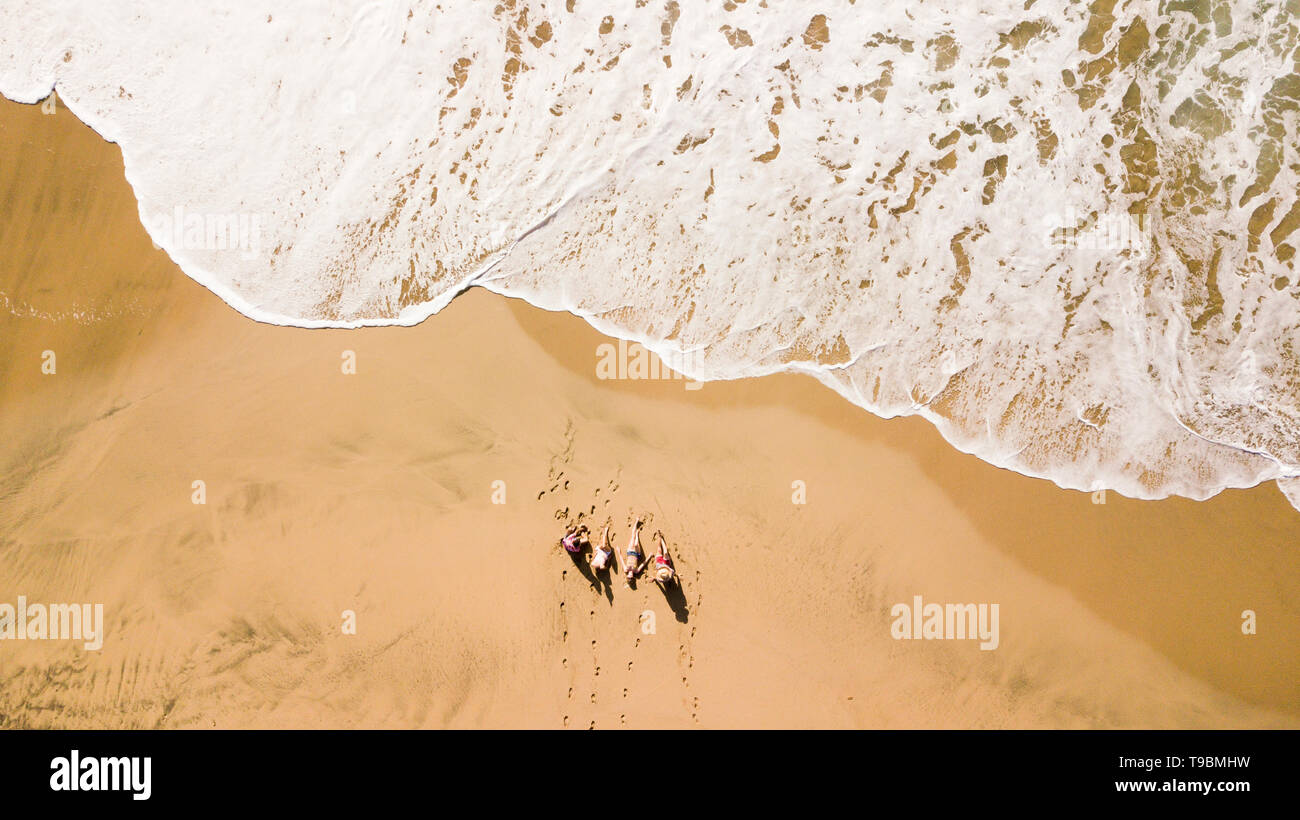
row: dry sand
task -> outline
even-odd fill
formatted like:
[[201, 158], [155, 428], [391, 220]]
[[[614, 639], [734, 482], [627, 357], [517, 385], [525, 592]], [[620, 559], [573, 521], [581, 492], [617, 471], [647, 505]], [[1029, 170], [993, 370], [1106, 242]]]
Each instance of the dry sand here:
[[[98, 653], [69, 640], [0, 642], [0, 725], [11, 727], [795, 727], [1094, 727], [1293, 726], [1300, 724], [1299, 518], [1272, 484], [1204, 501], [1135, 502], [1110, 494], [1105, 504], [955, 453], [925, 421], [874, 419], [803, 376], [684, 387], [683, 381], [607, 381], [595, 377], [598, 334], [583, 322], [474, 289], [419, 327], [317, 332], [257, 324], [181, 274], [144, 234], [118, 152], [70, 115], [4, 102], [0, 110], [0, 601], [103, 602], [108, 636]], [[582, 512], [596, 524], [612, 517], [620, 549], [638, 513], [666, 534], [683, 579], [683, 595], [671, 601], [653, 584], [592, 579], [556, 545], [563, 523]], [[981, 652], [973, 641], [893, 641], [889, 607], [919, 594], [928, 601], [1000, 604], [1000, 647]], [[1240, 633], [1244, 609], [1258, 613], [1259, 635]], [[44, 350], [56, 352], [57, 373], [41, 374]], [[357, 635], [343, 634], [343, 611], [356, 612]], [[341, 373], [343, 351], [355, 351], [357, 373]], [[792, 504], [793, 481], [806, 483], [807, 504]], [[205, 481], [206, 504], [192, 504], [193, 481]], [[505, 482], [505, 504], [493, 504], [495, 481]]]

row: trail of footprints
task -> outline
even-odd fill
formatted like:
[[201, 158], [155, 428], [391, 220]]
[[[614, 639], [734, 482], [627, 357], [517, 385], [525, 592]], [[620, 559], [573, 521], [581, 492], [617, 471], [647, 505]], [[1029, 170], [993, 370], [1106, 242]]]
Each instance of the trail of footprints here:
[[[561, 571], [559, 599], [559, 618], [563, 651], [561, 662], [562, 668], [569, 673], [566, 697], [569, 706], [562, 718], [562, 725], [567, 728], [573, 721], [572, 711], [577, 683], [577, 669], [569, 664], [569, 628], [566, 596], [568, 568]], [[564, 467], [572, 461], [575, 448], [576, 432], [571, 420], [565, 431], [565, 444], [561, 451], [552, 456], [546, 480], [550, 486], [537, 492], [537, 500], [541, 501], [548, 495], [558, 492], [568, 492], [571, 487], [571, 479], [566, 478]], [[584, 518], [594, 518], [597, 507], [593, 502], [586, 510], [579, 509], [575, 518], [571, 506], [554, 509], [554, 519], [567, 523], [581, 523]], [[591, 705], [596, 706], [598, 698], [598, 680], [601, 669], [599, 665], [597, 642], [594, 638], [591, 642], [593, 681], [588, 698]], [[616, 477], [606, 485], [607, 494], [603, 506], [608, 506], [620, 486]], [[596, 609], [591, 608], [589, 614], [594, 633]], [[593, 498], [599, 502], [602, 488], [596, 488]], [[588, 729], [595, 729], [596, 723], [594, 719], [589, 722]]]
[[[563, 652], [561, 659], [562, 668], [568, 673], [567, 701], [569, 706], [562, 718], [562, 725], [567, 728], [574, 722], [575, 692], [577, 688], [577, 668], [570, 664], [568, 609], [566, 597], [568, 572], [567, 567], [561, 571], [560, 581], [559, 622]], [[538, 501], [557, 491], [569, 491], [571, 483], [561, 468], [572, 460], [574, 445], [574, 432], [571, 424], [566, 433], [566, 443], [563, 451], [553, 457], [547, 477], [550, 487], [538, 492]], [[690, 646], [697, 627], [691, 626], [689, 636], [679, 647], [679, 664], [684, 672], [681, 678], [692, 720], [699, 724], [699, 697], [693, 695], [688, 672], [693, 668], [694, 659]], [[601, 672], [598, 641], [594, 638], [590, 641], [592, 678], [588, 699], [590, 706], [597, 707], [600, 694], [599, 680]], [[596, 488], [593, 494], [595, 500], [603, 507], [609, 507], [620, 486], [617, 476], [603, 487]], [[575, 519], [570, 505], [555, 510], [554, 519], [568, 522]], [[597, 506], [594, 502], [586, 510], [578, 509], [576, 522], [595, 517]], [[588, 610], [593, 634], [596, 627], [596, 608]], [[630, 680], [634, 667], [634, 658], [626, 660], [626, 672]], [[630, 693], [629, 687], [624, 685], [621, 689], [621, 699], [626, 702]], [[640, 646], [642, 637], [633, 638], [632, 649], [633, 655]], [[626, 711], [619, 713], [619, 725], [627, 725], [627, 715]], [[587, 729], [596, 729], [596, 721], [593, 717], [588, 723]], [[696, 591], [700, 577], [698, 570], [694, 575]], [[700, 595], [696, 593], [695, 610], [700, 606]], [[652, 516], [647, 516], [646, 525], [650, 523]]]
[[[568, 685], [566, 698], [572, 710], [577, 680], [576, 668], [570, 668], [568, 652], [569, 634], [565, 593], [568, 572], [567, 568], [561, 571], [560, 614], [559, 618], [563, 651], [561, 659], [562, 668], [568, 671]], [[593, 706], [597, 703], [598, 689], [596, 680], [600, 675], [601, 669], [598, 658], [598, 642], [593, 638], [590, 643], [592, 655], [593, 683], [588, 699]], [[562, 717], [562, 726], [569, 727], [573, 716], [567, 712]], [[594, 631], [596, 610], [591, 608], [588, 615]], [[593, 718], [587, 728], [594, 729], [596, 724]]]
[[[679, 668], [682, 672], [681, 681], [685, 694], [685, 700], [688, 704], [693, 722], [699, 724], [699, 709], [700, 701], [698, 696], [693, 694], [690, 678], [694, 663], [692, 645], [696, 632], [697, 626], [691, 626], [687, 638], [679, 645], [678, 658]], [[703, 596], [699, 591], [700, 572], [695, 571], [692, 588], [695, 592], [695, 600], [692, 612], [697, 613]]]
[[[577, 687], [577, 669], [569, 664], [569, 634], [565, 593], [568, 569], [561, 571], [560, 627], [562, 643], [564, 650], [561, 660], [562, 667], [568, 672], [568, 685], [566, 699], [569, 704], [569, 709], [562, 717], [562, 725], [567, 728], [573, 721], [572, 709], [575, 703], [575, 691]], [[602, 669], [599, 656], [599, 641], [593, 638], [590, 642], [592, 678], [588, 701], [593, 706], [598, 705], [600, 693], [600, 680]], [[593, 633], [597, 625], [595, 607], [588, 610], [589, 620]], [[629, 676], [634, 668], [634, 660], [629, 658], [626, 662], [626, 670]], [[629, 697], [630, 689], [625, 685], [621, 690], [621, 699], [625, 701]], [[619, 724], [625, 726], [627, 721], [626, 711], [619, 713]], [[632, 650], [639, 648], [641, 641], [640, 636], [633, 639]], [[588, 729], [595, 729], [596, 723], [594, 718], [589, 720]]]
[[[568, 670], [568, 638], [569, 634], [566, 607], [565, 593], [567, 574], [567, 568], [561, 571], [559, 611], [559, 623], [562, 634], [562, 652], [561, 663], [563, 669]], [[567, 699], [571, 704], [574, 692], [572, 672], [570, 675], [570, 683], [567, 693]], [[570, 715], [566, 712], [562, 717], [562, 725], [568, 728], [570, 721]]]
[[[678, 663], [681, 674], [680, 679], [684, 691], [683, 702], [689, 711], [693, 722], [700, 724], [700, 698], [694, 692], [691, 680], [694, 664], [693, 643], [698, 627], [692, 625], [678, 648]], [[569, 632], [567, 628], [566, 602], [562, 599], [560, 603], [561, 615], [562, 642], [565, 647], [565, 653], [561, 660], [563, 668], [569, 671], [568, 701], [573, 709], [577, 679], [576, 669], [570, 667], [568, 653]], [[599, 658], [599, 641], [593, 638], [590, 642], [592, 678], [588, 701], [592, 707], [598, 705], [600, 693], [600, 678], [602, 669]], [[632, 639], [631, 656], [626, 661], [625, 669], [629, 682], [635, 667], [635, 656], [643, 638], [639, 636]], [[698, 613], [702, 600], [702, 595], [699, 591], [699, 571], [694, 574], [696, 594], [692, 611]], [[596, 627], [596, 611], [593, 607], [588, 613], [593, 632]], [[626, 701], [630, 694], [630, 686], [622, 686], [620, 700]], [[562, 725], [567, 728], [572, 722], [572, 715], [566, 712], [562, 719]], [[622, 710], [619, 714], [619, 726], [627, 725], [627, 712]], [[588, 729], [596, 729], [596, 721], [593, 717], [588, 724]], [[562, 584], [567, 578], [567, 569], [561, 573]]]

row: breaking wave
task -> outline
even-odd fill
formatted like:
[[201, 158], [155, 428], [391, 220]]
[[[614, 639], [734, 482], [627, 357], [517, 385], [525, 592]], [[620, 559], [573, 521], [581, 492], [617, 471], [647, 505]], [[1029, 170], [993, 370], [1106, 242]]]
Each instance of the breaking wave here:
[[120, 146], [146, 229], [186, 273], [256, 320], [313, 327], [418, 323], [471, 284], [579, 315], [606, 333], [640, 341], [706, 380], [802, 370], [879, 416], [923, 414], [958, 448], [1002, 466], [1078, 489], [1204, 498], [1224, 488], [1300, 476], [1300, 373], [1295, 346], [1300, 294], [1294, 268], [1300, 213], [1297, 119], [1300, 100], [1300, 0], [1096, 0], [687, 3], [683, 0], [395, 3], [236, 3], [234, 10], [158, 1], [113, 3], [15, 0], [0, 8], [0, 93], [30, 103], [56, 91], [81, 119]]

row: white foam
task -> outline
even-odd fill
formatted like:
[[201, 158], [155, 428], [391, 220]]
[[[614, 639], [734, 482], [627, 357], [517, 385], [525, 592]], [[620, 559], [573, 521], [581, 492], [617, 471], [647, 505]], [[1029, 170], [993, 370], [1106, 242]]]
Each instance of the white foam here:
[[[1207, 20], [1153, 1], [1120, 3], [1096, 53], [1084, 49], [1099, 21], [1082, 2], [793, 3], [471, 3], [236, 3], [228, 10], [160, 2], [14, 1], [0, 8], [0, 93], [32, 103], [53, 89], [89, 125], [120, 145], [146, 228], [185, 271], [250, 318], [309, 327], [418, 323], [471, 284], [582, 316], [602, 331], [690, 357], [693, 378], [721, 379], [791, 370], [809, 372], [856, 404], [884, 416], [922, 414], [956, 446], [993, 463], [1081, 490], [1108, 488], [1136, 497], [1193, 496], [1300, 473], [1295, 335], [1300, 316], [1284, 218], [1297, 202], [1295, 22], [1278, 3], [1235, 0]], [[255, 218], [258, 234], [225, 251], [158, 222], [179, 207], [188, 215]], [[1129, 230], [1128, 208], [1148, 195], [1145, 220]], [[1053, 246], [1053, 228], [1086, 228]], [[1253, 214], [1263, 230], [1253, 245], [1247, 229]], [[813, 15], [826, 16], [823, 42]]]

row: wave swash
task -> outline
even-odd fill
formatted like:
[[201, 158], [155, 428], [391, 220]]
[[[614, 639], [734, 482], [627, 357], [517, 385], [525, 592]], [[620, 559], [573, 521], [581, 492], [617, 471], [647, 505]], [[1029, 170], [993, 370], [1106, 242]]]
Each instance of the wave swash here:
[[[79, 3], [68, 0], [13, 0], [0, 9], [0, 93], [30, 103], [56, 91], [82, 120], [120, 146], [145, 226], [185, 272], [255, 320], [312, 327], [418, 323], [472, 284], [584, 317], [600, 330], [690, 361], [690, 377], [709, 380], [801, 370], [878, 415], [923, 414], [958, 448], [1005, 467], [1077, 489], [1198, 497], [1275, 478], [1299, 505], [1300, 461], [1300, 376], [1296, 347], [1300, 292], [1294, 269], [1300, 214], [1296, 121], [1300, 96], [1300, 0], [797, 2], [630, 0], [624, 2], [258, 3], [231, 10], [167, 2]], [[215, 215], [240, 225], [238, 254], [203, 239]]]

